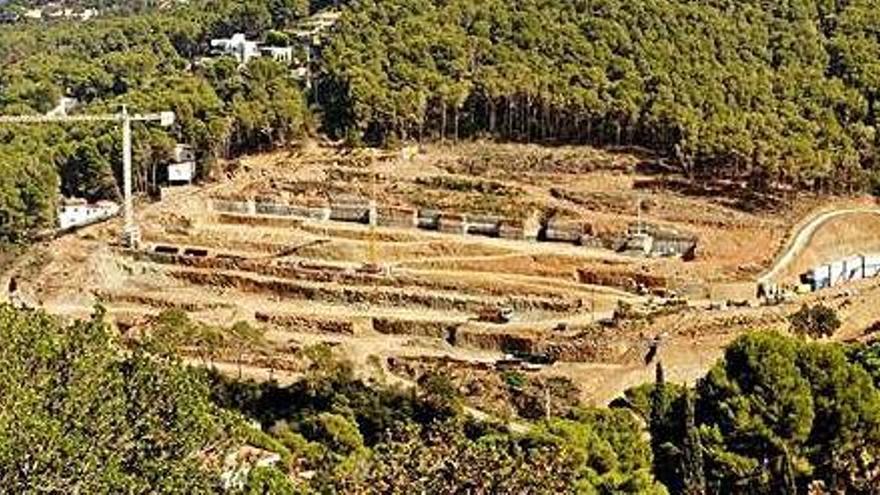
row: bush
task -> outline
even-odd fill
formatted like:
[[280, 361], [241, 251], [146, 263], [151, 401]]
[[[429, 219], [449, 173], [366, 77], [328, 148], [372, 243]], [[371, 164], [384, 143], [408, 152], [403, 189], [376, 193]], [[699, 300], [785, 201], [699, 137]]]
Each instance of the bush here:
[[799, 335], [805, 335], [814, 338], [831, 337], [841, 325], [837, 312], [833, 309], [821, 304], [812, 306], [803, 305], [800, 310], [795, 313], [789, 318], [792, 330]]

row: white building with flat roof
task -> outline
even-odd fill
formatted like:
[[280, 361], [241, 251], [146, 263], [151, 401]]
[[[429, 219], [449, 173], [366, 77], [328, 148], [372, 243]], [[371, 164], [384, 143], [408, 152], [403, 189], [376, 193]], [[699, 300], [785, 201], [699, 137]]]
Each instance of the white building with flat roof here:
[[212, 50], [215, 54], [233, 56], [240, 64], [246, 64], [252, 59], [260, 56], [259, 44], [255, 41], [248, 41], [243, 33], [237, 33], [228, 39], [217, 39], [211, 40], [211, 46]]
[[265, 56], [270, 57], [279, 63], [290, 64], [293, 60], [293, 48], [290, 47], [265, 46], [260, 48], [261, 53]]
[[64, 199], [59, 206], [57, 214], [58, 220], [58, 227], [62, 230], [66, 230], [87, 225], [116, 216], [120, 210], [120, 206], [116, 203], [112, 201], [99, 201], [95, 203], [88, 203], [85, 199], [75, 198], [70, 199]]

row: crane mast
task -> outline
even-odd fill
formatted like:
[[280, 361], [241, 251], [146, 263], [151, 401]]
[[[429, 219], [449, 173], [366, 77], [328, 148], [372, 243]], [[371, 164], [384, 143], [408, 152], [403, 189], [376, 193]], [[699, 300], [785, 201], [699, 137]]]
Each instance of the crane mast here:
[[175, 118], [175, 113], [169, 111], [156, 113], [132, 114], [128, 112], [127, 107], [123, 106], [120, 112], [115, 114], [77, 115], [28, 115], [6, 116], [0, 115], [0, 124], [33, 124], [64, 123], [117, 122], [121, 124], [122, 130], [122, 139], [124, 215], [124, 224], [122, 232], [122, 242], [126, 247], [136, 248], [140, 242], [139, 230], [134, 217], [132, 183], [132, 163], [131, 122], [158, 122], [160, 126], [167, 127], [173, 125]]

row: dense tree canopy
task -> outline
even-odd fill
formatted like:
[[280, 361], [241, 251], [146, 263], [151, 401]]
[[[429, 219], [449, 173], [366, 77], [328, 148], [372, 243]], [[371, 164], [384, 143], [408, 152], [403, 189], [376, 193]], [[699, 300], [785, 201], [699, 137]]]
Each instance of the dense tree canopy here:
[[[781, 183], [823, 191], [848, 192], [879, 189], [876, 128], [880, 90], [880, 7], [875, 0], [840, 2], [805, 0], [770, 4], [756, 1], [625, 0], [487, 0], [368, 0], [352, 2], [313, 0], [193, 1], [162, 9], [147, 1], [104, 2], [79, 0], [71, 4], [102, 7], [106, 16], [86, 23], [24, 24], [0, 27], [0, 113], [47, 112], [65, 95], [75, 97], [90, 111], [111, 110], [125, 103], [138, 110], [174, 109], [181, 121], [169, 132], [137, 126], [137, 189], [145, 191], [176, 141], [194, 145], [205, 171], [216, 158], [282, 144], [301, 134], [311, 121], [298, 85], [281, 66], [262, 60], [240, 72], [233, 61], [199, 64], [211, 37], [243, 32], [252, 37], [290, 42], [284, 31], [315, 9], [342, 4], [344, 16], [319, 54], [320, 66], [312, 100], [318, 102], [324, 130], [355, 142], [391, 143], [401, 139], [452, 139], [485, 135], [508, 140], [584, 142], [601, 145], [632, 144], [651, 148], [693, 178], [735, 176], [765, 189]], [[43, 191], [57, 181], [65, 194], [111, 198], [116, 192], [109, 179], [119, 176], [118, 139], [111, 128], [7, 128], [0, 129], [0, 167], [28, 170], [18, 178], [0, 175], [0, 238], [16, 240], [52, 219], [54, 196]], [[60, 178], [46, 181], [53, 169]]]
[[[136, 190], [145, 191], [156, 181], [158, 167], [169, 162], [176, 142], [193, 146], [205, 175], [216, 158], [281, 145], [302, 134], [309, 123], [304, 99], [286, 67], [267, 59], [258, 59], [241, 69], [234, 60], [221, 58], [200, 64], [199, 58], [207, 53], [210, 38], [244, 31], [260, 37], [271, 26], [285, 26], [308, 12], [308, 2], [268, 0], [249, 2], [192, 2], [169, 11], [135, 7], [125, 16], [112, 16], [85, 23], [26, 24], [0, 27], [0, 114], [44, 113], [56, 107], [62, 95], [77, 98], [82, 110], [90, 113], [115, 112], [124, 103], [134, 111], [175, 110], [178, 121], [170, 130], [136, 125], [134, 140]], [[1, 126], [0, 136], [0, 240], [19, 240], [41, 227], [51, 226], [57, 193], [91, 199], [117, 199], [121, 170], [120, 133], [114, 126], [78, 125], [74, 126]]]
[[65, 326], [43, 313], [16, 311], [7, 306], [0, 306], [0, 398], [0, 483], [6, 492], [23, 493], [210, 493], [217, 488], [217, 476], [205, 465], [208, 456], [229, 446], [229, 417], [210, 402], [206, 384], [190, 371], [173, 362], [154, 358], [139, 349], [124, 358], [99, 314], [94, 319]]
[[875, 493], [880, 479], [880, 394], [871, 377], [877, 375], [876, 346], [859, 348], [847, 354], [841, 345], [809, 343], [776, 334], [756, 333], [740, 338], [727, 348], [724, 357], [697, 385], [693, 391], [663, 383], [631, 391], [629, 403], [649, 421], [654, 449], [655, 473], [671, 490], [684, 493], [703, 493], [692, 488], [699, 485], [710, 493], [804, 493], [810, 484], [820, 483], [828, 489], [849, 493]]
[[869, 186], [876, 175], [876, 134], [880, 57], [880, 5], [875, 1], [832, 2], [800, 0], [790, 2], [655, 0], [543, 0], [503, 1], [367, 0], [351, 4], [330, 47], [324, 53], [327, 79], [318, 92], [327, 109], [329, 128], [351, 137], [385, 141], [391, 138], [472, 136], [482, 134], [517, 140], [558, 140], [604, 144], [638, 144], [670, 157], [689, 175], [746, 175], [763, 187], [780, 180], [824, 190], [847, 191]]

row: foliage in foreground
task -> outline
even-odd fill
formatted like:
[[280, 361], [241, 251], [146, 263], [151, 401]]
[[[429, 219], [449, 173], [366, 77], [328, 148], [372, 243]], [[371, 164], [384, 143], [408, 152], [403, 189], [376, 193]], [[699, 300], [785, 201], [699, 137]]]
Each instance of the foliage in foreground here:
[[651, 475], [651, 451], [636, 420], [629, 412], [600, 409], [579, 410], [566, 417], [543, 422], [525, 434], [510, 433], [503, 426], [474, 422], [464, 413], [460, 397], [446, 377], [434, 375], [421, 381], [418, 393], [356, 379], [349, 364], [332, 358], [325, 347], [312, 350], [313, 364], [304, 380], [288, 387], [231, 382], [218, 377], [214, 388], [216, 400], [260, 421], [285, 453], [289, 473], [315, 472], [309, 483], [303, 482], [298, 487], [328, 493], [666, 493]]
[[67, 326], [40, 312], [19, 312], [7, 306], [0, 306], [0, 438], [0, 487], [12, 493], [211, 493], [217, 488], [217, 475], [209, 460], [230, 446], [231, 417], [210, 403], [207, 385], [189, 370], [172, 361], [148, 355], [140, 347], [123, 356], [100, 316]]
[[[563, 416], [530, 424], [527, 432], [513, 433], [504, 425], [471, 420], [449, 378], [437, 375], [423, 379], [417, 391], [357, 379], [349, 362], [336, 360], [326, 346], [307, 350], [311, 365], [301, 381], [286, 387], [242, 382], [190, 370], [152, 344], [122, 349], [98, 314], [90, 320], [66, 325], [40, 312], [22, 312], [0, 305], [0, 457], [0, 485], [16, 492], [220, 493], [227, 455], [245, 445], [279, 454], [279, 462], [246, 471], [232, 493], [562, 493], [794, 494], [821, 487], [848, 493], [874, 493], [880, 481], [880, 358], [880, 347], [813, 343], [772, 333], [753, 333], [734, 340], [718, 363], [692, 388], [667, 383], [658, 372], [658, 382], [627, 391], [626, 408], [578, 408]], [[259, 422], [264, 431], [243, 426], [247, 417]], [[163, 337], [172, 337], [171, 320], [163, 322]]]
[[840, 327], [842, 323], [834, 309], [822, 304], [812, 305], [814, 306], [803, 305], [800, 310], [791, 315], [790, 320], [792, 330], [799, 335], [805, 335], [816, 339], [832, 336]]
[[811, 343], [771, 333], [756, 333], [739, 338], [727, 348], [724, 356], [692, 390], [661, 382], [629, 391], [629, 402], [650, 423], [656, 475], [674, 493], [803, 493], [812, 485], [849, 493], [874, 493], [880, 481], [880, 395], [870, 375], [877, 373], [876, 362], [869, 358], [877, 353], [877, 348], [858, 348], [848, 353], [842, 345]]
[[[207, 382], [204, 375], [180, 364], [154, 344], [133, 344], [133, 349], [123, 350], [98, 312], [93, 319], [66, 325], [41, 312], [21, 312], [6, 306], [0, 307], [0, 398], [0, 485], [16, 493], [54, 492], [107, 493], [219, 493], [228, 455], [245, 444], [280, 455], [280, 462], [247, 471], [242, 483], [232, 485], [232, 493], [412, 493], [414, 486], [425, 493], [666, 493], [651, 475], [651, 452], [635, 419], [629, 412], [588, 409], [538, 425], [528, 434], [514, 434], [499, 426], [471, 421], [464, 413], [460, 398], [442, 376], [425, 380], [419, 392], [358, 380], [348, 363], [336, 360], [323, 346], [309, 351], [312, 366], [303, 380], [289, 387], [231, 381], [214, 374]], [[244, 426], [242, 414], [260, 421], [266, 432]], [[170, 321], [163, 321], [163, 337], [171, 337]]]

